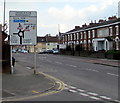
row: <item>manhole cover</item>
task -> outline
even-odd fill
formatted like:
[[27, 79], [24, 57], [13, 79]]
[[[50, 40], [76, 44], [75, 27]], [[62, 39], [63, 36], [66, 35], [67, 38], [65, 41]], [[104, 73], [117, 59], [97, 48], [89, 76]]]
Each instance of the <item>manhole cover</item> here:
[[12, 93], [11, 93], [8, 91], [2, 90], [2, 95], [3, 99], [5, 97], [11, 97], [16, 95]]

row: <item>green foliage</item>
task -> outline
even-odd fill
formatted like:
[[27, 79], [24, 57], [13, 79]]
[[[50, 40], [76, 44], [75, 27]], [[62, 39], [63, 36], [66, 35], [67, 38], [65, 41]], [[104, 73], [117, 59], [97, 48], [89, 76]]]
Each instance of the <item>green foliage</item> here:
[[120, 54], [120, 51], [116, 50], [110, 50], [106, 52], [109, 54]]

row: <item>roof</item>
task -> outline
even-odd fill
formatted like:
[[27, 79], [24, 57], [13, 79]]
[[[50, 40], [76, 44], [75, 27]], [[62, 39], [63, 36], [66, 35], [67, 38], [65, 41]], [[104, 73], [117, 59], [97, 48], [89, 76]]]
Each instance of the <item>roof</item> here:
[[37, 37], [37, 42], [46, 42], [46, 38], [44, 37]]
[[116, 18], [118, 19], [108, 20], [110, 21], [105, 21], [98, 23], [93, 23], [90, 25], [84, 25], [84, 26], [79, 28], [75, 28], [65, 33], [65, 34], [77, 31], [82, 30], [90, 29], [91, 27], [91, 29], [94, 28], [98, 28], [96, 27], [100, 28], [100, 25], [102, 27], [103, 25], [103, 27], [110, 24], [112, 25], [114, 23], [120, 22], [120, 18]]
[[58, 37], [56, 36], [46, 36], [46, 42], [58, 42]]
[[43, 37], [37, 37], [37, 42], [58, 42], [58, 36], [45, 36]]

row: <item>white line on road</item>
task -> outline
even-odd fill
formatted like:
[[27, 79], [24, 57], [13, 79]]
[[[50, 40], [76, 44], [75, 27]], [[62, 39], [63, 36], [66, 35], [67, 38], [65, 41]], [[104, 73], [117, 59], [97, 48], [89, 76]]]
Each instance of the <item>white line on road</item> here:
[[97, 100], [100, 100], [100, 98], [94, 97], [93, 96], [89, 96], [89, 98]]
[[77, 91], [70, 89], [69, 92], [76, 93]]
[[59, 64], [63, 64], [60, 62], [55, 62], [55, 63]]
[[81, 89], [76, 89], [81, 92], [85, 92], [85, 90]]
[[90, 69], [84, 69], [87, 70], [95, 72], [100, 72], [98, 70]]
[[30, 67], [25, 67], [28, 69], [33, 69]]
[[78, 66], [67, 64], [65, 65], [76, 68]]
[[106, 73], [109, 75], [116, 76], [118, 77], [120, 75], [110, 73]]
[[75, 89], [77, 88], [73, 86], [69, 86], [69, 88]]
[[105, 96], [101, 96], [99, 97], [105, 99], [110, 100], [111, 98]]
[[51, 63], [53, 61], [49, 60], [46, 60], [46, 61]]
[[85, 96], [90, 96], [87, 94], [83, 93], [79, 93], [80, 95]]
[[88, 93], [89, 95], [98, 96], [98, 94], [97, 93], [89, 92]]
[[113, 100], [116, 102], [120, 103], [120, 101], [118, 100]]

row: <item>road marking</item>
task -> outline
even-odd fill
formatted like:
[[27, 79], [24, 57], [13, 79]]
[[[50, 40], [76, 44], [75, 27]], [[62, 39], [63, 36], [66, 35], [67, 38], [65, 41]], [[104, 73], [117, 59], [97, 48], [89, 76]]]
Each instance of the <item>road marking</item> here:
[[98, 96], [98, 94], [97, 93], [89, 92], [88, 93], [89, 95]]
[[64, 84], [64, 86], [69, 86], [66, 84]]
[[85, 92], [85, 90], [81, 89], [76, 89], [81, 92]]
[[87, 94], [83, 93], [79, 93], [80, 95], [85, 96], [90, 96]]
[[99, 97], [105, 99], [110, 100], [111, 98], [105, 96], [101, 96]]
[[95, 72], [100, 72], [98, 70], [90, 69], [85, 69], [87, 70]]
[[32, 93], [40, 93], [38, 92], [33, 90]]
[[64, 90], [68, 90], [70, 88], [66, 87], [65, 86]]
[[53, 61], [49, 60], [46, 60], [46, 61], [51, 63]]
[[33, 69], [30, 67], [25, 67], [28, 69]]
[[60, 62], [55, 62], [55, 63], [59, 64], [63, 64]]
[[116, 76], [118, 77], [120, 75], [110, 73], [106, 73], [109, 75]]
[[67, 64], [65, 65], [76, 68], [78, 66]]
[[70, 89], [69, 92], [76, 93], [77, 91]]
[[116, 102], [120, 103], [120, 101], [118, 100], [113, 100]]
[[94, 97], [93, 96], [89, 96], [89, 98], [97, 100], [100, 100], [100, 98]]
[[77, 88], [73, 86], [69, 86], [69, 88], [75, 89]]

